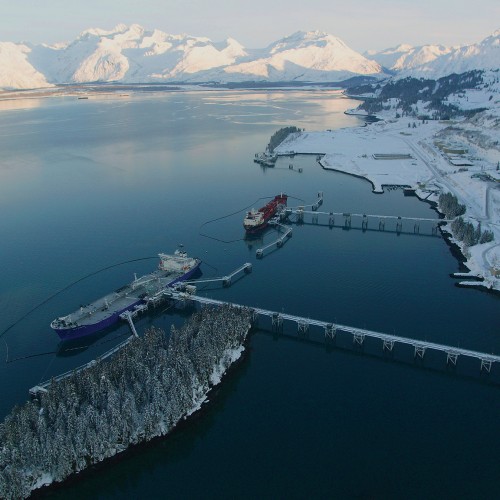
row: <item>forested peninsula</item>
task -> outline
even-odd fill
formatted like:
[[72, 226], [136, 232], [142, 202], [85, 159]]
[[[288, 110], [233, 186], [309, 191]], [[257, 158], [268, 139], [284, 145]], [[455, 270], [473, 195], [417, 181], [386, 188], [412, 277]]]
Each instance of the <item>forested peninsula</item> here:
[[251, 315], [248, 309], [229, 306], [206, 308], [193, 314], [181, 329], [172, 327], [169, 337], [160, 329], [150, 328], [142, 338], [134, 339], [110, 359], [101, 361], [58, 382], [53, 382], [48, 391], [12, 411], [0, 426], [0, 497], [5, 499], [26, 498], [34, 489], [65, 479], [70, 475], [115, 455], [132, 445], [165, 435], [173, 429], [179, 421], [196, 411], [205, 399], [210, 388], [220, 382], [222, 375], [233, 362], [240, 357], [251, 322]]

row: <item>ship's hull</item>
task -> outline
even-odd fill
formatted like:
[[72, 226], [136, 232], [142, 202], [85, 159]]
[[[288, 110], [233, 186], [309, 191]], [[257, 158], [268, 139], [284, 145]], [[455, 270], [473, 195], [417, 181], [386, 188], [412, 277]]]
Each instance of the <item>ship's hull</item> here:
[[[145, 300], [139, 298], [126, 306], [114, 312], [109, 316], [101, 320], [94, 323], [89, 323], [82, 325], [65, 328], [53, 328], [61, 340], [69, 340], [78, 339], [98, 332], [113, 325], [118, 322], [122, 313], [133, 309], [137, 305], [145, 303]], [[193, 276], [198, 270], [201, 264], [201, 260], [197, 265], [184, 274], [174, 279], [167, 284], [165, 288], [173, 285], [178, 282], [187, 280]]]
[[81, 338], [98, 332], [116, 323], [119, 319], [120, 314], [126, 311], [131, 310], [137, 305], [144, 302], [141, 298], [128, 306], [115, 312], [108, 317], [98, 322], [92, 324], [80, 325], [80, 326], [63, 329], [53, 328], [56, 332], [61, 340], [71, 340]]
[[262, 223], [262, 224], [255, 226], [250, 227], [246, 226], [244, 226], [245, 230], [247, 234], [255, 234], [261, 231], [267, 227], [268, 227], [268, 222], [267, 220]]

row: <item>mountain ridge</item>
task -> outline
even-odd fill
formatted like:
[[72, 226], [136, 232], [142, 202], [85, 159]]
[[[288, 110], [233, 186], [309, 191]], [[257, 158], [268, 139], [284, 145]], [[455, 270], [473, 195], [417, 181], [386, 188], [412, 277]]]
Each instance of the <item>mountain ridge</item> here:
[[378, 63], [369, 60], [349, 47], [337, 37], [318, 31], [298, 32], [274, 42], [264, 49], [247, 49], [232, 37], [222, 42], [214, 42], [205, 37], [196, 37], [184, 34], [172, 35], [157, 29], [148, 30], [137, 24], [129, 25], [120, 24], [109, 30], [90, 28], [83, 31], [72, 41], [53, 45], [24, 43], [0, 42], [0, 88], [31, 88], [70, 83], [111, 82], [135, 83], [164, 82], [184, 82], [199, 83], [212, 81], [220, 83], [250, 81], [329, 81], [342, 80], [359, 75], [385, 76]]
[[458, 74], [474, 70], [497, 70], [500, 65], [500, 28], [478, 43], [453, 47], [448, 47], [440, 45], [426, 45], [415, 47], [405, 44], [379, 51], [366, 51], [364, 56], [375, 61], [388, 70], [397, 72], [399, 78], [404, 78], [408, 76], [430, 78], [440, 78], [454, 73]]
[[315, 83], [344, 81], [357, 76], [369, 76], [382, 79], [394, 74], [396, 78], [409, 76], [434, 78], [475, 69], [496, 69], [500, 60], [500, 29], [477, 44], [459, 47], [447, 47], [439, 45], [426, 45], [415, 47], [403, 44], [381, 51], [368, 51], [363, 54], [356, 52], [338, 37], [321, 31], [299, 31], [278, 40], [261, 49], [248, 49], [231, 37], [221, 42], [215, 42], [205, 37], [197, 37], [186, 34], [169, 34], [158, 29], [148, 30], [138, 24], [118, 24], [113, 29], [90, 28], [83, 31], [73, 40], [50, 45], [42, 44], [0, 42], [0, 88], [16, 89], [49, 87], [60, 84], [106, 82], [135, 83], [182, 83], [307, 82]]

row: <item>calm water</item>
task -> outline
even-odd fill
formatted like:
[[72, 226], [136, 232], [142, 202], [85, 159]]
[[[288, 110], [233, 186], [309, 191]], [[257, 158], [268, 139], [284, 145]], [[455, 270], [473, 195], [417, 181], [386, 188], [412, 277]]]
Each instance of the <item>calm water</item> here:
[[[263, 242], [243, 240], [242, 212], [202, 226], [207, 221], [264, 203], [259, 199], [283, 191], [296, 198], [290, 204], [314, 201], [318, 189], [325, 192], [324, 210], [434, 217], [431, 207], [397, 191], [373, 196], [369, 182], [320, 169], [311, 155], [281, 160], [274, 169], [263, 170], [252, 161], [254, 152], [263, 150], [274, 130], [290, 123], [310, 130], [362, 125], [342, 112], [354, 103], [329, 92], [238, 92], [160, 94], [78, 101], [73, 99], [34, 100], [0, 105], [0, 304], [0, 331], [70, 283], [109, 265], [172, 251], [181, 241], [191, 253], [204, 259], [204, 277], [224, 274], [246, 261], [254, 263], [253, 273], [228, 289], [203, 289], [208, 296], [488, 352], [500, 353], [499, 297], [455, 287], [449, 275], [459, 268], [446, 243], [421, 225], [421, 235], [385, 231], [333, 228], [308, 224], [298, 227], [284, 248], [256, 261], [254, 252]], [[496, 366], [489, 377], [479, 376], [477, 364], [460, 360], [456, 370], [446, 370], [442, 356], [430, 355], [419, 365], [403, 347], [390, 359], [382, 355], [380, 344], [367, 342], [363, 352], [353, 349], [350, 337], [339, 337], [336, 346], [324, 346], [320, 333], [312, 331], [309, 339], [298, 339], [290, 326], [283, 336], [272, 335], [265, 323], [251, 338], [248, 355], [216, 393], [203, 413], [165, 439], [129, 453], [109, 465], [98, 467], [48, 496], [66, 498], [151, 498], [318, 497], [381, 498], [480, 497], [492, 494], [500, 485], [499, 435], [500, 375]], [[154, 259], [118, 266], [83, 281], [39, 307], [5, 335], [0, 358], [10, 361], [0, 366], [2, 415], [27, 398], [28, 387], [98, 356], [129, 334], [124, 324], [78, 345], [62, 346], [48, 325], [55, 316], [64, 314], [126, 282], [134, 272], [145, 273], [157, 264]], [[140, 333], [151, 323], [168, 328], [183, 317], [167, 311], [137, 322]], [[272, 241], [272, 231], [262, 241]]]

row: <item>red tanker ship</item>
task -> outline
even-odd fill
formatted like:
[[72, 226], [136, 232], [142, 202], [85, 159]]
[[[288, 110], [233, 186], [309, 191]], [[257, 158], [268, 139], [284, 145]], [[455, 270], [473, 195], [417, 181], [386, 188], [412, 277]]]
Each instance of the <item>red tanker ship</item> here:
[[287, 195], [283, 194], [278, 195], [264, 206], [257, 210], [253, 209], [247, 213], [243, 222], [244, 227], [247, 233], [254, 233], [265, 228], [268, 224], [268, 220], [274, 216], [277, 212], [279, 207], [286, 206], [287, 202]]

